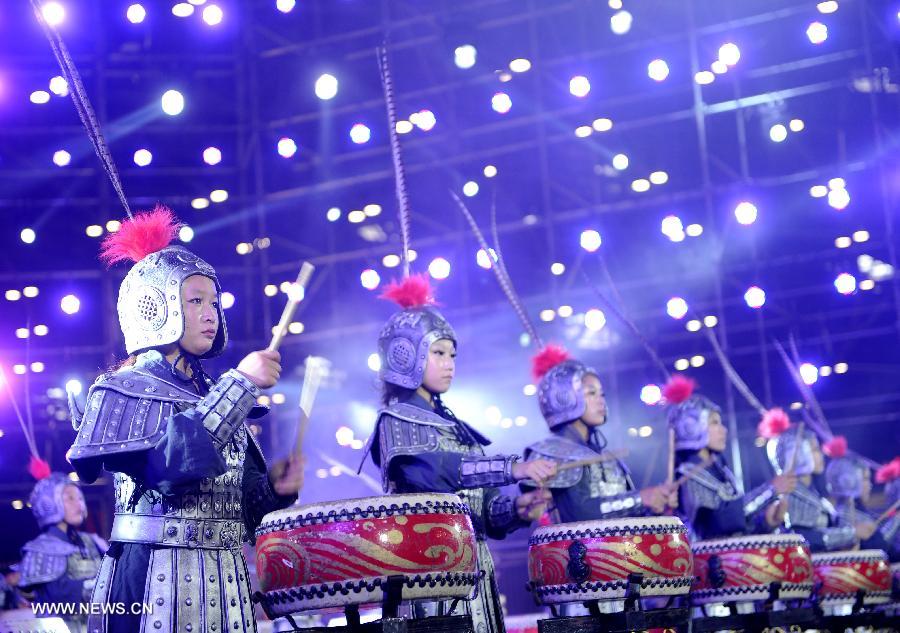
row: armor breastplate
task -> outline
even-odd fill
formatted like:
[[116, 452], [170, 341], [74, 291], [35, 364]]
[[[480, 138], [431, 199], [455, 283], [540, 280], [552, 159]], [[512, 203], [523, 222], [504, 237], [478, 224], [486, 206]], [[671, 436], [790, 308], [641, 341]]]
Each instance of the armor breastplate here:
[[806, 528], [824, 528], [829, 527], [831, 520], [831, 515], [828, 510], [831, 504], [825, 505], [826, 501], [816, 493], [799, 484], [796, 489], [789, 495], [788, 514], [791, 525]]
[[623, 494], [631, 490], [630, 478], [617, 459], [604, 462], [591, 464], [588, 468], [590, 498], [600, 498]]
[[216, 478], [203, 478], [197, 487], [176, 495], [163, 495], [153, 490], [138, 491], [136, 481], [122, 473], [115, 473], [115, 520], [111, 540], [128, 542], [159, 543], [174, 547], [227, 548], [239, 547], [246, 537], [241, 505], [243, 468], [248, 446], [247, 428], [242, 425], [222, 451], [228, 470]]
[[101, 554], [97, 551], [97, 546], [93, 540], [89, 535], [83, 533], [79, 535], [83, 543], [83, 546], [89, 557], [83, 557], [80, 551], [75, 552], [69, 555], [67, 559], [66, 570], [66, 576], [75, 580], [85, 580], [95, 577], [100, 567], [101, 559]]
[[[458, 453], [456, 454], [483, 456], [484, 450], [480, 444], [469, 444], [463, 441], [464, 429], [459, 423], [448, 426], [434, 427], [437, 438], [437, 450], [443, 452]], [[484, 536], [485, 530], [483, 517], [484, 513], [484, 506], [485, 488], [476, 488], [474, 489], [462, 489], [455, 492], [470, 508], [470, 514], [476, 534], [480, 536]], [[393, 482], [390, 482], [390, 492], [396, 492]]]

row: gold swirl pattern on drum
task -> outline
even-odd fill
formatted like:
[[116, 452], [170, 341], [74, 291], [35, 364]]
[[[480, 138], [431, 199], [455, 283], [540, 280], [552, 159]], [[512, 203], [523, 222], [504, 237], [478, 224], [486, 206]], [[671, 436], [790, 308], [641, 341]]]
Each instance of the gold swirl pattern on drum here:
[[306, 526], [268, 534], [260, 538], [257, 547], [257, 565], [262, 590], [284, 589], [302, 585], [352, 580], [397, 574], [409, 575], [442, 572], [474, 572], [476, 543], [469, 518], [465, 516], [415, 515], [399, 523], [392, 517], [363, 522], [343, 522]]
[[[815, 575], [817, 580], [821, 580], [823, 584], [822, 592], [826, 594], [845, 594], [852, 597], [860, 589], [869, 592], [882, 592], [890, 590], [890, 576], [887, 565], [882, 561], [865, 562], [859, 570], [848, 564], [820, 564], [815, 567]], [[868, 570], [870, 574], [865, 574]]]
[[733, 587], [768, 586], [771, 582], [778, 581], [792, 583], [809, 583], [812, 579], [812, 564], [808, 548], [804, 546], [789, 545], [772, 548], [747, 549], [730, 551], [725, 549], [714, 553], [707, 552], [695, 555], [695, 565], [698, 578], [697, 588], [710, 589], [708, 582], [708, 562], [711, 556], [717, 556], [725, 573], [725, 587]]
[[[590, 565], [591, 573], [587, 581], [625, 580], [630, 573], [641, 573], [647, 576], [670, 578], [690, 577], [693, 572], [693, 561], [688, 541], [673, 534], [665, 544], [665, 549], [660, 548], [658, 554], [654, 550], [660, 545], [642, 539], [642, 543], [636, 544], [631, 537], [612, 537], [581, 540], [587, 548], [586, 562]], [[566, 572], [569, 561], [568, 549], [573, 540], [562, 540], [531, 546], [529, 557], [529, 575], [531, 580], [540, 585], [565, 584], [571, 582]]]

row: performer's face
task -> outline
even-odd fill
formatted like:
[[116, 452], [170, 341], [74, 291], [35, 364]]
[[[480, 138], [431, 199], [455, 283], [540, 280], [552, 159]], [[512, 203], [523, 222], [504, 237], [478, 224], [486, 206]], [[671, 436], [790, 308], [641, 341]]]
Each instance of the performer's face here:
[[424, 375], [423, 384], [428, 391], [434, 394], [443, 394], [449, 390], [454, 376], [456, 352], [455, 344], [450, 339], [441, 339], [433, 343], [430, 347]]
[[582, 417], [582, 421], [588, 426], [600, 426], [606, 422], [607, 410], [605, 399], [601, 384], [597, 376], [590, 374], [586, 374], [582, 379], [582, 387], [585, 403], [585, 411]]
[[716, 411], [712, 411], [709, 415], [708, 422], [708, 448], [713, 451], [722, 452], [726, 449], [727, 433], [727, 428], [722, 423], [720, 414]]
[[185, 280], [182, 285], [182, 307], [184, 318], [185, 330], [180, 342], [183, 350], [200, 357], [211, 349], [218, 330], [218, 297], [214, 282], [210, 278], [200, 275], [192, 275]]
[[85, 501], [82, 493], [78, 487], [73, 485], [66, 485], [63, 491], [62, 497], [64, 513], [64, 522], [74, 527], [80, 526], [84, 521], [87, 515], [87, 511]]

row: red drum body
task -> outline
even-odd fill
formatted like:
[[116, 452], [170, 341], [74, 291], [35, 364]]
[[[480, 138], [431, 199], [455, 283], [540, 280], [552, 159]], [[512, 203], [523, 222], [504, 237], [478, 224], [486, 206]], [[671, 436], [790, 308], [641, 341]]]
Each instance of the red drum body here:
[[683, 523], [675, 517], [656, 517], [590, 521], [541, 527], [534, 532], [529, 541], [529, 586], [542, 604], [553, 604], [594, 600], [616, 600], [625, 597], [629, 574], [642, 574], [641, 596], [687, 595], [693, 579], [691, 550]]
[[476, 555], [477, 543], [467, 508], [455, 494], [412, 494], [356, 499], [286, 508], [266, 515], [257, 532], [257, 572], [268, 613], [282, 615], [313, 609], [380, 602], [388, 576], [404, 576], [403, 599], [469, 597], [477, 581]]
[[812, 559], [814, 567], [815, 581], [822, 584], [818, 590], [819, 601], [822, 605], [829, 606], [844, 604], [852, 604], [855, 600], [858, 589], [864, 591], [864, 604], [869, 605], [881, 604], [889, 601], [891, 590], [891, 572], [886, 553], [881, 550], [848, 550], [813, 554]]
[[729, 538], [700, 541], [693, 545], [694, 571], [697, 579], [692, 591], [692, 603], [699, 604], [758, 601], [769, 598], [771, 582], [781, 582], [780, 598], [784, 600], [809, 598], [813, 585], [813, 568], [809, 546], [803, 537], [793, 534], [773, 534], [769, 535], [752, 535]]

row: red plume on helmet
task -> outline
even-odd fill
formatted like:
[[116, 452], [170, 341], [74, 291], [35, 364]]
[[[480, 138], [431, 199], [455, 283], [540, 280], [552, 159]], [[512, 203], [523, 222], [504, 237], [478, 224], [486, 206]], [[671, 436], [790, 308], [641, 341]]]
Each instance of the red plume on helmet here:
[[434, 298], [428, 275], [422, 274], [411, 275], [401, 281], [392, 281], [378, 298], [390, 300], [396, 303], [401, 307], [405, 309], [434, 305]]
[[791, 425], [790, 419], [785, 411], [779, 407], [775, 407], [766, 411], [758, 426], [758, 433], [762, 438], [771, 439], [777, 437], [786, 431]]
[[29, 473], [37, 480], [39, 481], [50, 476], [51, 470], [49, 463], [36, 456], [32, 455], [29, 462], [28, 469]]
[[693, 393], [697, 383], [692, 379], [680, 374], [674, 374], [667, 382], [662, 390], [662, 394], [667, 404], [679, 404], [687, 400]]
[[896, 457], [890, 462], [881, 467], [876, 471], [875, 478], [876, 483], [880, 484], [884, 484], [894, 480], [900, 478], [900, 456]]
[[540, 380], [554, 367], [565, 361], [570, 359], [571, 357], [565, 348], [559, 345], [549, 344], [543, 348], [532, 357], [532, 374], [536, 382]]
[[829, 457], [834, 459], [846, 456], [848, 447], [846, 438], [842, 436], [835, 436], [830, 440], [822, 445], [822, 452]]
[[146, 256], [167, 247], [175, 238], [181, 226], [170, 209], [159, 204], [151, 211], [137, 214], [132, 218], [122, 223], [118, 231], [107, 236], [101, 246], [100, 259], [108, 266], [124, 261], [138, 262]]

